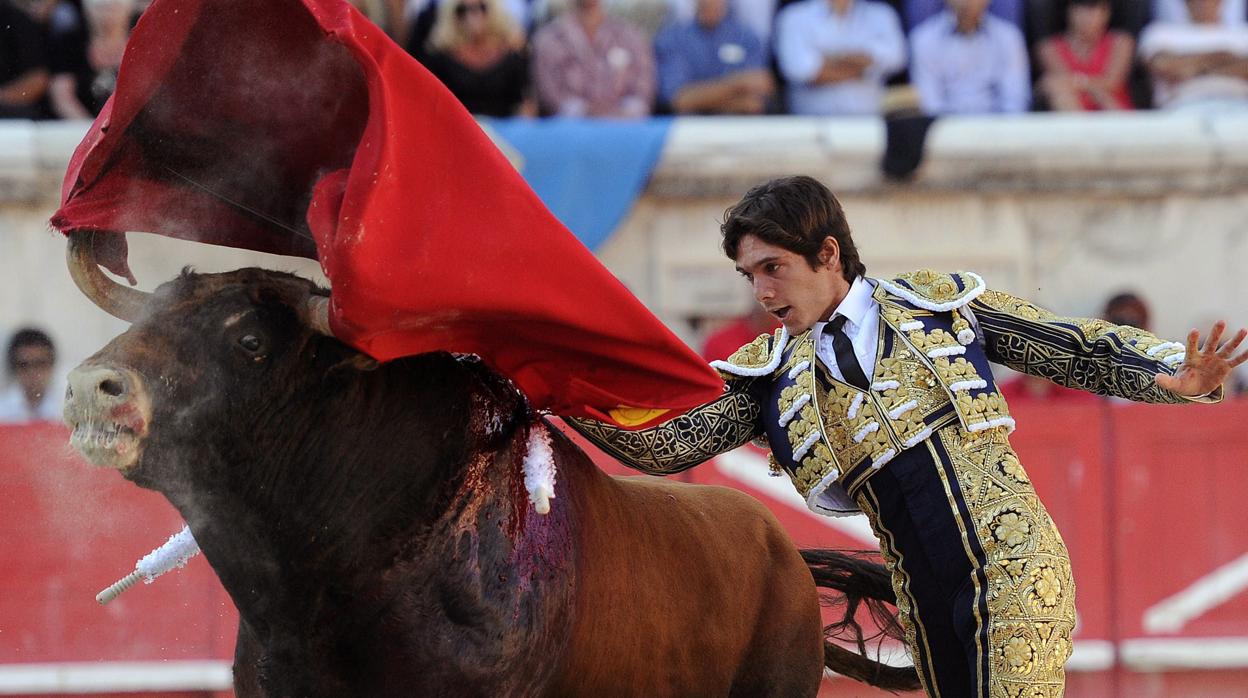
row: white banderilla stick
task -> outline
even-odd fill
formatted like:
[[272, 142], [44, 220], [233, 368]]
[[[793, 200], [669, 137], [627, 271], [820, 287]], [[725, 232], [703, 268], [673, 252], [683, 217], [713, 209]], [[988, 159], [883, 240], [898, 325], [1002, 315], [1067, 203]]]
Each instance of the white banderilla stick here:
[[199, 553], [200, 549], [188, 526], [184, 526], [179, 532], [171, 536], [168, 541], [136, 562], [134, 571], [99, 593], [96, 597], [98, 603], [105, 604], [112, 600], [143, 578], [149, 584], [157, 577], [175, 568], [184, 566], [188, 560]]

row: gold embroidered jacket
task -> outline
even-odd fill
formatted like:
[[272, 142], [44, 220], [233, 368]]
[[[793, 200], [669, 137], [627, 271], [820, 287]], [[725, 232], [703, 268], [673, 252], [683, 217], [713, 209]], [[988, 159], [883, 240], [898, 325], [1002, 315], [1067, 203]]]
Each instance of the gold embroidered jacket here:
[[829, 515], [855, 514], [859, 509], [847, 493], [902, 451], [920, 444], [935, 431], [957, 422], [966, 432], [1014, 428], [1006, 403], [996, 386], [988, 363], [994, 362], [1074, 388], [1146, 402], [1177, 403], [1187, 399], [1157, 387], [1155, 373], [1172, 373], [1183, 360], [1184, 345], [1161, 340], [1144, 331], [1092, 319], [1062, 318], [1013, 296], [986, 288], [980, 276], [969, 272], [943, 274], [924, 269], [889, 280], [875, 279], [881, 321], [876, 365], [866, 392], [833, 377], [816, 357], [810, 331], [791, 337], [783, 328], [772, 335], [762, 335], [724, 361], [712, 362], [726, 380], [725, 393], [718, 399], [654, 428], [632, 431], [588, 420], [568, 420], [574, 428], [629, 466], [647, 473], [664, 475], [679, 472], [756, 438], [769, 444], [774, 473], [787, 473], [812, 510]]

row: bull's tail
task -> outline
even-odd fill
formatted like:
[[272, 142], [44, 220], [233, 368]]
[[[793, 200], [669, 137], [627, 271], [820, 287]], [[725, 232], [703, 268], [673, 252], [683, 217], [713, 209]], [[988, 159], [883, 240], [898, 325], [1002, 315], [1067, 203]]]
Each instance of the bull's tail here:
[[[904, 633], [895, 611], [896, 600], [888, 571], [870, 558], [868, 553], [851, 554], [832, 550], [801, 550], [801, 555], [808, 565], [818, 587], [839, 592], [824, 595], [825, 602], [843, 608], [842, 618], [825, 628], [825, 666], [836, 673], [893, 692], [918, 690], [921, 686], [914, 666], [896, 667], [866, 657], [867, 642], [888, 638], [904, 643]], [[867, 637], [856, 619], [857, 612], [864, 605], [879, 633]], [[834, 639], [850, 642], [857, 647], [857, 652], [835, 643]]]

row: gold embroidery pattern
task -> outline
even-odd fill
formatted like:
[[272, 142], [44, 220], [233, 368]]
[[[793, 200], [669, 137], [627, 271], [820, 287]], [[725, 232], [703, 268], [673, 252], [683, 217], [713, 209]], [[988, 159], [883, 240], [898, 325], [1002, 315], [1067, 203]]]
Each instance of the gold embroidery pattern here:
[[813, 336], [808, 332], [795, 338], [791, 355], [781, 368], [780, 373], [788, 373], [804, 363], [806, 367], [794, 375], [794, 384], [783, 389], [778, 400], [779, 415], [786, 415], [801, 396], [809, 396], [808, 400], [784, 426], [794, 456], [813, 435], [823, 433], [821, 437], [808, 446], [801, 458], [795, 458], [793, 481], [796, 488], [805, 498], [830, 473], [837, 469], [837, 462], [825, 440], [830, 435], [819, 422], [819, 411], [813, 401], [820, 399], [814, 383], [817, 360], [814, 355]]
[[978, 537], [986, 555], [987, 598], [989, 610], [990, 682], [992, 698], [1059, 697], [1064, 691], [1064, 665], [1070, 654], [1075, 617], [1074, 588], [1068, 552], [1053, 522], [1038, 497], [1002, 429], [970, 434], [956, 426], [940, 430], [940, 440], [948, 450]]
[[[889, 450], [895, 447], [889, 436], [889, 428], [873, 401], [855, 389], [838, 382], [832, 382], [826, 393], [820, 385], [816, 385], [816, 399], [820, 401], [823, 423], [823, 433], [828, 443], [816, 445], [814, 456], [801, 464], [797, 470], [795, 479], [804, 495], [832, 470], [832, 455], [846, 470], [867, 459], [874, 462]], [[849, 417], [850, 408], [857, 401], [858, 406], [853, 418]]]
[[936, 303], [946, 303], [954, 301], [976, 290], [978, 284], [972, 280], [956, 275], [963, 283], [964, 289], [959, 291], [954, 274], [937, 272], [930, 269], [922, 269], [900, 275], [896, 278], [907, 283], [912, 289], [916, 296], [929, 299]]
[[1061, 317], [1010, 294], [987, 290], [970, 305], [984, 332], [989, 358], [1019, 371], [1045, 378], [1064, 386], [1146, 402], [1161, 403], [1183, 403], [1185, 398], [1155, 386], [1155, 373], [1173, 373], [1184, 350], [1181, 345], [1164, 341], [1145, 331], [1125, 326], [1116, 326], [1102, 320]]
[[[986, 597], [988, 606], [989, 694], [991, 698], [1060, 698], [1064, 691], [1064, 665], [1072, 650], [1071, 637], [1075, 623], [1074, 586], [1066, 547], [1015, 455], [1002, 429], [970, 434], [956, 424], [940, 430], [939, 437], [950, 455], [975, 532], [985, 552]], [[911, 652], [921, 638], [903, 560], [892, 543], [892, 535], [878, 516], [878, 506], [867, 486], [855, 498], [882, 543], [881, 553], [891, 574], [899, 613]]]
[[[897, 387], [876, 392], [887, 413], [899, 415], [890, 419], [893, 428], [903, 444], [910, 442], [928, 427], [927, 418], [950, 403], [948, 394], [932, 372], [903, 342], [897, 341], [890, 357], [880, 360], [877, 382], [886, 384], [897, 383]], [[911, 404], [915, 405], [897, 414]]]
[[[726, 361], [735, 366], [746, 369], [756, 369], [765, 366], [770, 362], [772, 355], [772, 334], [764, 333], [749, 343], [736, 350]], [[732, 375], [720, 372], [726, 380], [732, 379]]]
[[997, 391], [990, 393], [977, 395], [972, 398], [967, 392], [958, 392], [956, 398], [956, 406], [960, 415], [964, 417], [968, 429], [980, 429], [1005, 426], [1001, 421], [1010, 417], [1004, 397]]
[[[877, 290], [876, 298], [880, 302], [883, 320], [916, 351], [921, 352], [935, 372], [934, 378], [920, 357], [914, 357], [913, 366], [904, 373], [925, 384], [932, 380], [925, 400], [919, 395], [911, 395], [909, 399], [920, 399], [920, 407], [925, 407], [925, 413], [913, 416], [911, 424], [894, 424], [903, 443], [908, 443], [927, 426], [918, 417], [926, 417], [947, 402], [946, 388], [954, 395], [954, 406], [963, 425], [969, 429], [982, 429], [997, 426], [1008, 426], [1009, 412], [1005, 401], [998, 391], [971, 396], [968, 391], [980, 389], [967, 386], [955, 391], [956, 386], [974, 381], [990, 382], [991, 376], [980, 376], [974, 365], [961, 355], [966, 350], [955, 335], [937, 327], [928, 333], [925, 328], [913, 327], [918, 321], [918, 317], [931, 315], [925, 311], [916, 312], [895, 304]], [[917, 393], [923, 393], [923, 386], [901, 379], [902, 386], [914, 385]], [[894, 349], [895, 355], [909, 359], [911, 351]], [[956, 321], [966, 322], [955, 312]], [[889, 371], [889, 365], [885, 362], [884, 369]]]
[[630, 467], [652, 475], [667, 475], [683, 471], [701, 463], [716, 455], [734, 449], [757, 437], [761, 432], [761, 407], [748, 391], [746, 381], [735, 380], [728, 383], [728, 390], [720, 398], [654, 427], [631, 431], [593, 420], [577, 418], [565, 418], [568, 424], [596, 445]]

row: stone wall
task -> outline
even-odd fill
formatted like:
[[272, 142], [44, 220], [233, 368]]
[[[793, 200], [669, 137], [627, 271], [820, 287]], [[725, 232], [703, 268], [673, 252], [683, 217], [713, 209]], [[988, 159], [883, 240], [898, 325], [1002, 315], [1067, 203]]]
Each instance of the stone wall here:
[[[1152, 304], [1157, 331], [1174, 337], [1217, 316], [1248, 324], [1248, 116], [1206, 117], [1149, 113], [1095, 116], [1031, 115], [1008, 118], [963, 118], [938, 121], [930, 134], [926, 161], [913, 183], [883, 182], [877, 169], [885, 141], [882, 123], [869, 119], [758, 118], [677, 120], [645, 196], [600, 253], [601, 259], [679, 334], [695, 343], [711, 321], [743, 311], [750, 302], [747, 289], [718, 250], [718, 225], [723, 213], [750, 185], [779, 174], [804, 173], [819, 177], [840, 196], [870, 272], [879, 275], [920, 267], [976, 270], [994, 286], [1025, 295], [1066, 315], [1096, 314], [1106, 296], [1123, 289], [1136, 289]], [[65, 167], [85, 128], [82, 124], [0, 122], [0, 336], [27, 322], [49, 327], [61, 346], [66, 370], [125, 328], [82, 298], [63, 269], [64, 241], [46, 230]], [[206, 272], [255, 265], [320, 276], [315, 263], [132, 234], [132, 268], [147, 289], [189, 263]]]

